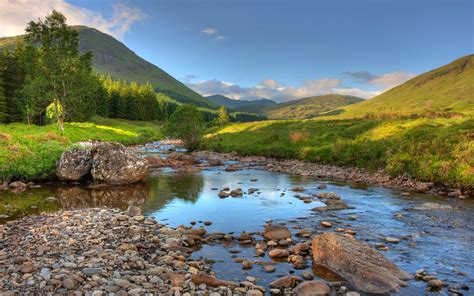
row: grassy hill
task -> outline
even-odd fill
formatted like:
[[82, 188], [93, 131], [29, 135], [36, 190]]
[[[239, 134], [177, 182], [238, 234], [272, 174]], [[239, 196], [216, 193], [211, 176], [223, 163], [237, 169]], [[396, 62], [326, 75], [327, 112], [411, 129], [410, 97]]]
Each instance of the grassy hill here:
[[[110, 74], [113, 78], [141, 83], [145, 83], [148, 81], [154, 86], [157, 91], [162, 92], [180, 102], [187, 103], [191, 103], [203, 107], [215, 107], [215, 105], [174, 78], [163, 70], [140, 57], [122, 43], [111, 36], [101, 32], [95, 29], [83, 26], [76, 26], [74, 27], [79, 33], [79, 48], [82, 53], [91, 51], [93, 55], [93, 64], [96, 71], [103, 74]], [[0, 48], [14, 45], [16, 41], [22, 39], [22, 35], [13, 37], [0, 38]]]
[[[234, 124], [209, 130], [205, 143], [207, 149], [223, 152], [235, 151], [244, 155], [261, 155], [282, 158], [293, 158], [338, 165], [362, 167], [374, 170], [381, 168], [394, 175], [408, 174], [420, 180], [453, 185], [468, 188], [474, 188], [474, 144], [473, 140], [474, 120], [474, 55], [469, 55], [442, 67], [421, 75], [372, 99], [328, 112], [341, 114], [309, 120], [275, 120], [260, 122]], [[457, 116], [444, 116], [446, 112], [454, 112]]]
[[341, 108], [339, 118], [351, 118], [369, 116], [373, 116], [394, 115], [394, 117], [402, 115], [451, 112], [458, 113], [474, 113], [474, 55], [468, 55], [452, 62], [444, 66], [420, 75], [378, 96], [360, 103]]
[[312, 118], [317, 116], [324, 112], [344, 106], [358, 103], [364, 101], [362, 98], [352, 96], [333, 94], [328, 94], [330, 95], [315, 96], [287, 102], [278, 104], [277, 106], [266, 107], [262, 109], [263, 113], [271, 119], [303, 119]]

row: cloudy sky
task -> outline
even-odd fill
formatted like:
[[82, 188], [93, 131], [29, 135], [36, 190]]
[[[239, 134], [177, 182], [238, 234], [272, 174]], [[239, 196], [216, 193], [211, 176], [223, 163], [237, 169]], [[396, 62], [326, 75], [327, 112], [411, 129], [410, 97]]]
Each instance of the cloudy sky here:
[[330, 93], [346, 94], [369, 98], [381, 93], [419, 74], [443, 65], [457, 58], [474, 52], [474, 39], [473, 1], [467, 0], [254, 0], [138, 0], [130, 1], [92, 0], [0, 0], [0, 37], [21, 34], [29, 20], [44, 16], [54, 8], [66, 14], [69, 24], [80, 24], [94, 27], [119, 39], [139, 55], [160, 67], [203, 95], [222, 94], [235, 99], [269, 98], [280, 101]]

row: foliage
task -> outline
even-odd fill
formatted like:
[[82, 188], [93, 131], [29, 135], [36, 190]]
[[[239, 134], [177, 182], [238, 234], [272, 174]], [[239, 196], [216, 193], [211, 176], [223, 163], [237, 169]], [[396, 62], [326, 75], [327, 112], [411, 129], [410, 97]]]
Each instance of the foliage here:
[[216, 119], [216, 124], [221, 125], [223, 125], [229, 122], [230, 122], [230, 118], [226, 108], [223, 106], [221, 106], [218, 111], [218, 116]]
[[151, 122], [131, 121], [94, 117], [92, 122], [81, 122], [65, 123], [65, 129], [64, 133], [59, 133], [56, 124], [43, 126], [27, 125], [19, 123], [0, 125], [0, 179], [17, 178], [36, 178], [41, 179], [45, 178], [53, 171], [60, 154], [76, 142], [89, 140], [112, 141], [119, 142], [125, 145], [131, 145], [162, 139], [161, 126]]
[[204, 140], [204, 148], [224, 152], [235, 151], [244, 155], [260, 155], [281, 158], [291, 158], [344, 166], [355, 166], [375, 170], [383, 168], [393, 175], [409, 174], [421, 180], [452, 184], [474, 188], [474, 146], [471, 133], [474, 129], [474, 118], [470, 118], [445, 118], [431, 119], [427, 118], [395, 120], [311, 120], [271, 121], [235, 124], [210, 129]]
[[[78, 50], [79, 42], [77, 31], [67, 25], [65, 16], [55, 10], [52, 13], [46, 16], [44, 20], [31, 21], [26, 28], [27, 36], [26, 35], [27, 51], [32, 53], [25, 61], [28, 72], [26, 82], [22, 90], [23, 94], [28, 97], [28, 101], [32, 106], [27, 110], [32, 110], [41, 105], [53, 103], [56, 117], [60, 130], [63, 130], [65, 120], [84, 120], [95, 114], [95, 109], [93, 97], [96, 89], [101, 85], [94, 83], [95, 76], [92, 71], [91, 53], [81, 55]], [[62, 109], [60, 113], [58, 107]]]
[[170, 136], [179, 138], [184, 142], [184, 146], [190, 151], [198, 149], [203, 135], [204, 129], [204, 122], [202, 114], [195, 105], [184, 104], [178, 107], [176, 111], [171, 115], [165, 129], [166, 134]]

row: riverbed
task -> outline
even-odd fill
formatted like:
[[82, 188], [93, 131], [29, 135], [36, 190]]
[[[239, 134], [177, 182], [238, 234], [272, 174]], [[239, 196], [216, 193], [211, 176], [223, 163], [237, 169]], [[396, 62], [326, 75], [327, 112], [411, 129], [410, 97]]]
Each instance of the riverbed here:
[[[470, 295], [474, 286], [474, 267], [472, 263], [474, 256], [474, 203], [470, 200], [459, 200], [436, 196], [414, 194], [406, 195], [400, 191], [371, 186], [316, 180], [311, 178], [271, 172], [257, 165], [230, 172], [223, 169], [235, 162], [226, 162], [223, 166], [202, 167], [200, 172], [189, 173], [167, 169], [155, 170], [145, 182], [128, 186], [105, 189], [93, 189], [80, 184], [45, 184], [40, 188], [30, 189], [20, 193], [0, 192], [0, 205], [4, 214], [12, 217], [62, 209], [73, 209], [87, 207], [114, 207], [125, 209], [130, 205], [139, 206], [144, 214], [156, 218], [157, 222], [174, 226], [194, 224], [205, 227], [208, 233], [220, 232], [237, 235], [243, 232], [252, 233], [257, 237], [268, 222], [285, 225], [294, 233], [293, 242], [302, 242], [309, 239], [295, 236], [297, 232], [305, 230], [314, 235], [320, 232], [333, 231], [337, 228], [349, 230], [359, 239], [373, 246], [384, 245], [383, 255], [412, 275], [420, 268], [442, 280], [449, 286], [438, 292], [429, 292], [424, 281], [410, 280], [407, 287], [401, 289], [398, 295], [449, 295], [448, 287], [462, 295]], [[317, 279], [332, 280], [332, 276], [309, 264], [306, 269], [297, 269], [285, 262], [273, 262], [277, 270], [273, 273], [265, 273], [261, 265], [255, 263], [250, 270], [243, 270], [239, 259], [243, 258], [263, 262], [272, 262], [267, 254], [263, 257], [256, 257], [253, 245], [213, 242], [203, 245], [192, 254], [193, 258], [203, 258], [212, 263], [213, 269], [220, 278], [240, 282], [251, 276], [259, 279], [258, 284], [265, 286], [270, 282], [284, 275], [292, 274], [300, 275], [305, 271], [311, 271]], [[336, 192], [347, 205], [347, 209], [337, 211], [317, 212], [310, 210], [324, 204], [316, 199], [308, 204], [297, 198], [301, 194], [312, 195], [324, 192]], [[160, 155], [164, 157], [175, 147], [156, 144], [137, 148], [141, 155]], [[218, 192], [225, 187], [232, 189], [240, 188], [245, 193], [239, 197], [218, 198]], [[443, 205], [437, 210], [413, 210], [427, 204]], [[332, 223], [332, 227], [324, 227], [319, 224], [323, 221]], [[400, 242], [392, 243], [386, 241], [387, 237], [395, 238]], [[304, 188], [303, 192], [292, 191], [296, 187]]]

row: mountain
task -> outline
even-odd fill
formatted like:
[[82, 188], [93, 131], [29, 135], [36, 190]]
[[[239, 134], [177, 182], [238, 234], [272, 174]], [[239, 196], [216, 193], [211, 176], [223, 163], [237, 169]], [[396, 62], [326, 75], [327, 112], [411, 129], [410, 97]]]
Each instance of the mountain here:
[[[114, 79], [118, 79], [140, 83], [150, 82], [158, 92], [162, 92], [180, 102], [187, 103], [191, 103], [203, 107], [215, 107], [215, 105], [201, 96], [167, 73], [163, 70], [140, 57], [122, 43], [111, 36], [101, 32], [93, 28], [82, 26], [73, 26], [79, 32], [79, 48], [81, 53], [91, 51], [93, 55], [93, 65], [95, 70], [99, 73], [107, 75], [111, 75]], [[18, 40], [22, 38], [21, 36], [0, 38], [0, 47], [11, 46]]]
[[234, 109], [240, 111], [242, 111], [238, 109], [242, 108], [258, 106], [260, 107], [263, 106], [272, 106], [277, 104], [277, 103], [271, 100], [262, 98], [263, 99], [249, 100], [239, 100], [231, 99], [225, 96], [221, 95], [211, 95], [206, 97], [205, 98], [210, 101], [217, 105], [227, 107], [225, 108]]
[[456, 60], [446, 65], [418, 76], [384, 93], [373, 98], [360, 103], [342, 108], [334, 113], [340, 113], [338, 117], [362, 117], [371, 114], [378, 115], [382, 114], [407, 115], [416, 113], [439, 112], [474, 113], [474, 55], [472, 54]]
[[270, 119], [304, 119], [318, 116], [322, 113], [331, 110], [344, 106], [357, 103], [364, 101], [364, 99], [358, 97], [352, 96], [333, 94], [327, 94], [329, 95], [324, 95], [305, 98], [282, 103], [275, 106], [265, 107], [259, 111], [265, 114]]

